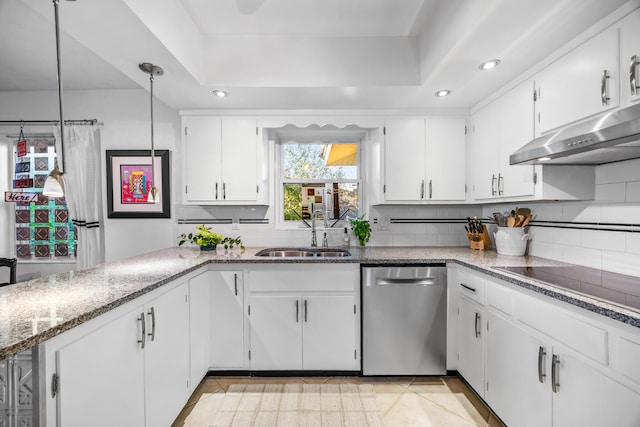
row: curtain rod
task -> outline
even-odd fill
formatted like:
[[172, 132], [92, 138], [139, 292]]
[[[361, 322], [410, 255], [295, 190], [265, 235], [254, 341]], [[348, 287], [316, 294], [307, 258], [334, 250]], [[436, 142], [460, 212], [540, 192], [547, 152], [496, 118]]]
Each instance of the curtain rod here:
[[[58, 120], [0, 120], [0, 126], [5, 125], [9, 126], [32, 125], [41, 125], [54, 124], [58, 124], [61, 122]], [[65, 125], [98, 125], [102, 126], [105, 123], [98, 122], [97, 119], [83, 119], [79, 120], [64, 120]]]

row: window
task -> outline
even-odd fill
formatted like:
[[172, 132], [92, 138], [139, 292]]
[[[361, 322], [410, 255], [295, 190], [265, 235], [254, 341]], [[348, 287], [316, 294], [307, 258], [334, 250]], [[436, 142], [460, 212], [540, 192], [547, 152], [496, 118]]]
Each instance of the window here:
[[314, 211], [330, 226], [342, 219], [358, 216], [360, 193], [360, 182], [358, 162], [359, 154], [358, 143], [304, 143], [288, 142], [280, 144], [280, 165], [282, 188], [282, 218], [286, 224], [310, 220]]
[[[16, 254], [18, 258], [36, 258], [65, 257], [75, 254], [76, 242], [74, 228], [64, 198], [50, 199], [39, 194], [37, 202], [19, 202], [15, 204], [15, 224]], [[27, 137], [27, 154], [19, 158], [16, 139], [16, 151], [15, 179], [32, 179], [32, 185], [21, 191], [41, 193], [47, 176], [54, 167], [55, 157], [54, 137], [50, 136]]]

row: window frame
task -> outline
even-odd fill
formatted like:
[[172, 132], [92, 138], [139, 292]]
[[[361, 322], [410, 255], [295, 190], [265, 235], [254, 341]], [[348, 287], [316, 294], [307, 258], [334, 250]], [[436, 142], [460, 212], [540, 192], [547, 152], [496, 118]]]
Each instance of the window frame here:
[[[276, 141], [275, 145], [276, 157], [275, 179], [276, 193], [276, 207], [275, 211], [276, 229], [291, 230], [307, 229], [310, 227], [302, 220], [295, 221], [284, 219], [284, 184], [309, 184], [346, 183], [353, 183], [357, 184], [358, 192], [358, 212], [362, 212], [362, 200], [364, 192], [363, 188], [362, 171], [362, 141], [329, 142], [317, 141], [312, 142], [282, 141]], [[339, 144], [356, 144], [357, 177], [353, 179], [336, 178], [318, 179], [299, 179], [285, 178], [284, 157], [284, 146], [294, 144], [298, 145]], [[349, 214], [343, 219], [338, 221], [332, 228], [336, 229], [347, 226]], [[319, 229], [323, 229], [323, 223], [320, 221], [315, 224]], [[329, 220], [332, 222], [336, 220]]]

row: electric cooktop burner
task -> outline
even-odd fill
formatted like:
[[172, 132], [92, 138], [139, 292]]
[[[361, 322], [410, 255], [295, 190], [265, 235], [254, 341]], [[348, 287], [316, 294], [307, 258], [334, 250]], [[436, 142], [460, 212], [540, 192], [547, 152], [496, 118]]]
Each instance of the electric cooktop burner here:
[[640, 277], [631, 276], [585, 267], [573, 265], [561, 266], [515, 267], [495, 267], [495, 268], [536, 280], [558, 287], [576, 292], [636, 311], [640, 311]]

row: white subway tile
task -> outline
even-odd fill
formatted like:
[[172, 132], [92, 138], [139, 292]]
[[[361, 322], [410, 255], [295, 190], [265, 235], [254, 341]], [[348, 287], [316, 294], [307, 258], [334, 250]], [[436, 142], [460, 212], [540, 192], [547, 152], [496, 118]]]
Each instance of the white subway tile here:
[[559, 261], [563, 261], [563, 247], [560, 245], [543, 242], [533, 240], [529, 242], [528, 255], [531, 255]]
[[568, 246], [575, 247], [581, 246], [581, 230], [573, 229], [548, 228], [547, 235], [547, 242], [555, 244], [560, 244], [564, 246]]
[[580, 236], [581, 240], [580, 244], [582, 247], [612, 251], [619, 251], [625, 249], [625, 233], [612, 231], [588, 230], [580, 230]]
[[604, 184], [596, 185], [595, 194], [595, 198], [596, 202], [601, 203], [616, 203], [625, 202], [626, 192], [626, 186], [624, 182], [620, 183], [616, 183]]
[[441, 207], [437, 208], [437, 218], [442, 218], [446, 219], [451, 218], [459, 218], [460, 216], [460, 209], [457, 207]]
[[635, 254], [619, 252], [603, 251], [602, 256], [602, 269], [604, 270], [635, 276], [640, 276], [640, 254]]
[[640, 233], [635, 232], [633, 233], [624, 233], [626, 238], [626, 252], [633, 254], [640, 254]]
[[[442, 223], [439, 223], [435, 224], [427, 224], [427, 228], [426, 233], [429, 234], [447, 234], [451, 232], [451, 228], [450, 224]], [[455, 226], [459, 227], [464, 233], [464, 229], [462, 224], [455, 224]]]
[[602, 217], [601, 222], [606, 223], [624, 223], [622, 224], [638, 223], [640, 216], [640, 204], [613, 204], [609, 205], [604, 205], [601, 207], [602, 211]]
[[576, 222], [599, 222], [601, 218], [602, 212], [600, 205], [576, 204], [568, 204], [563, 207], [563, 221]]
[[419, 234], [415, 236], [415, 240], [416, 246], [437, 246], [438, 242], [438, 240], [437, 235], [436, 235]]
[[640, 180], [640, 158], [627, 161], [607, 164], [597, 166], [596, 175], [598, 175], [598, 168], [599, 170], [599, 181], [596, 183], [619, 183], [629, 181], [635, 181]]
[[602, 251], [598, 249], [584, 248], [567, 246], [563, 248], [563, 261], [574, 264], [600, 269], [602, 268]]
[[372, 246], [393, 246], [393, 240], [391, 235], [384, 235], [384, 236], [372, 234], [372, 235], [367, 245]]
[[409, 234], [395, 235], [395, 234], [391, 236], [392, 238], [392, 246], [415, 246], [416, 244], [416, 239], [414, 234]]
[[458, 234], [440, 234], [437, 236], [438, 240], [437, 246], [460, 246], [460, 235]]

